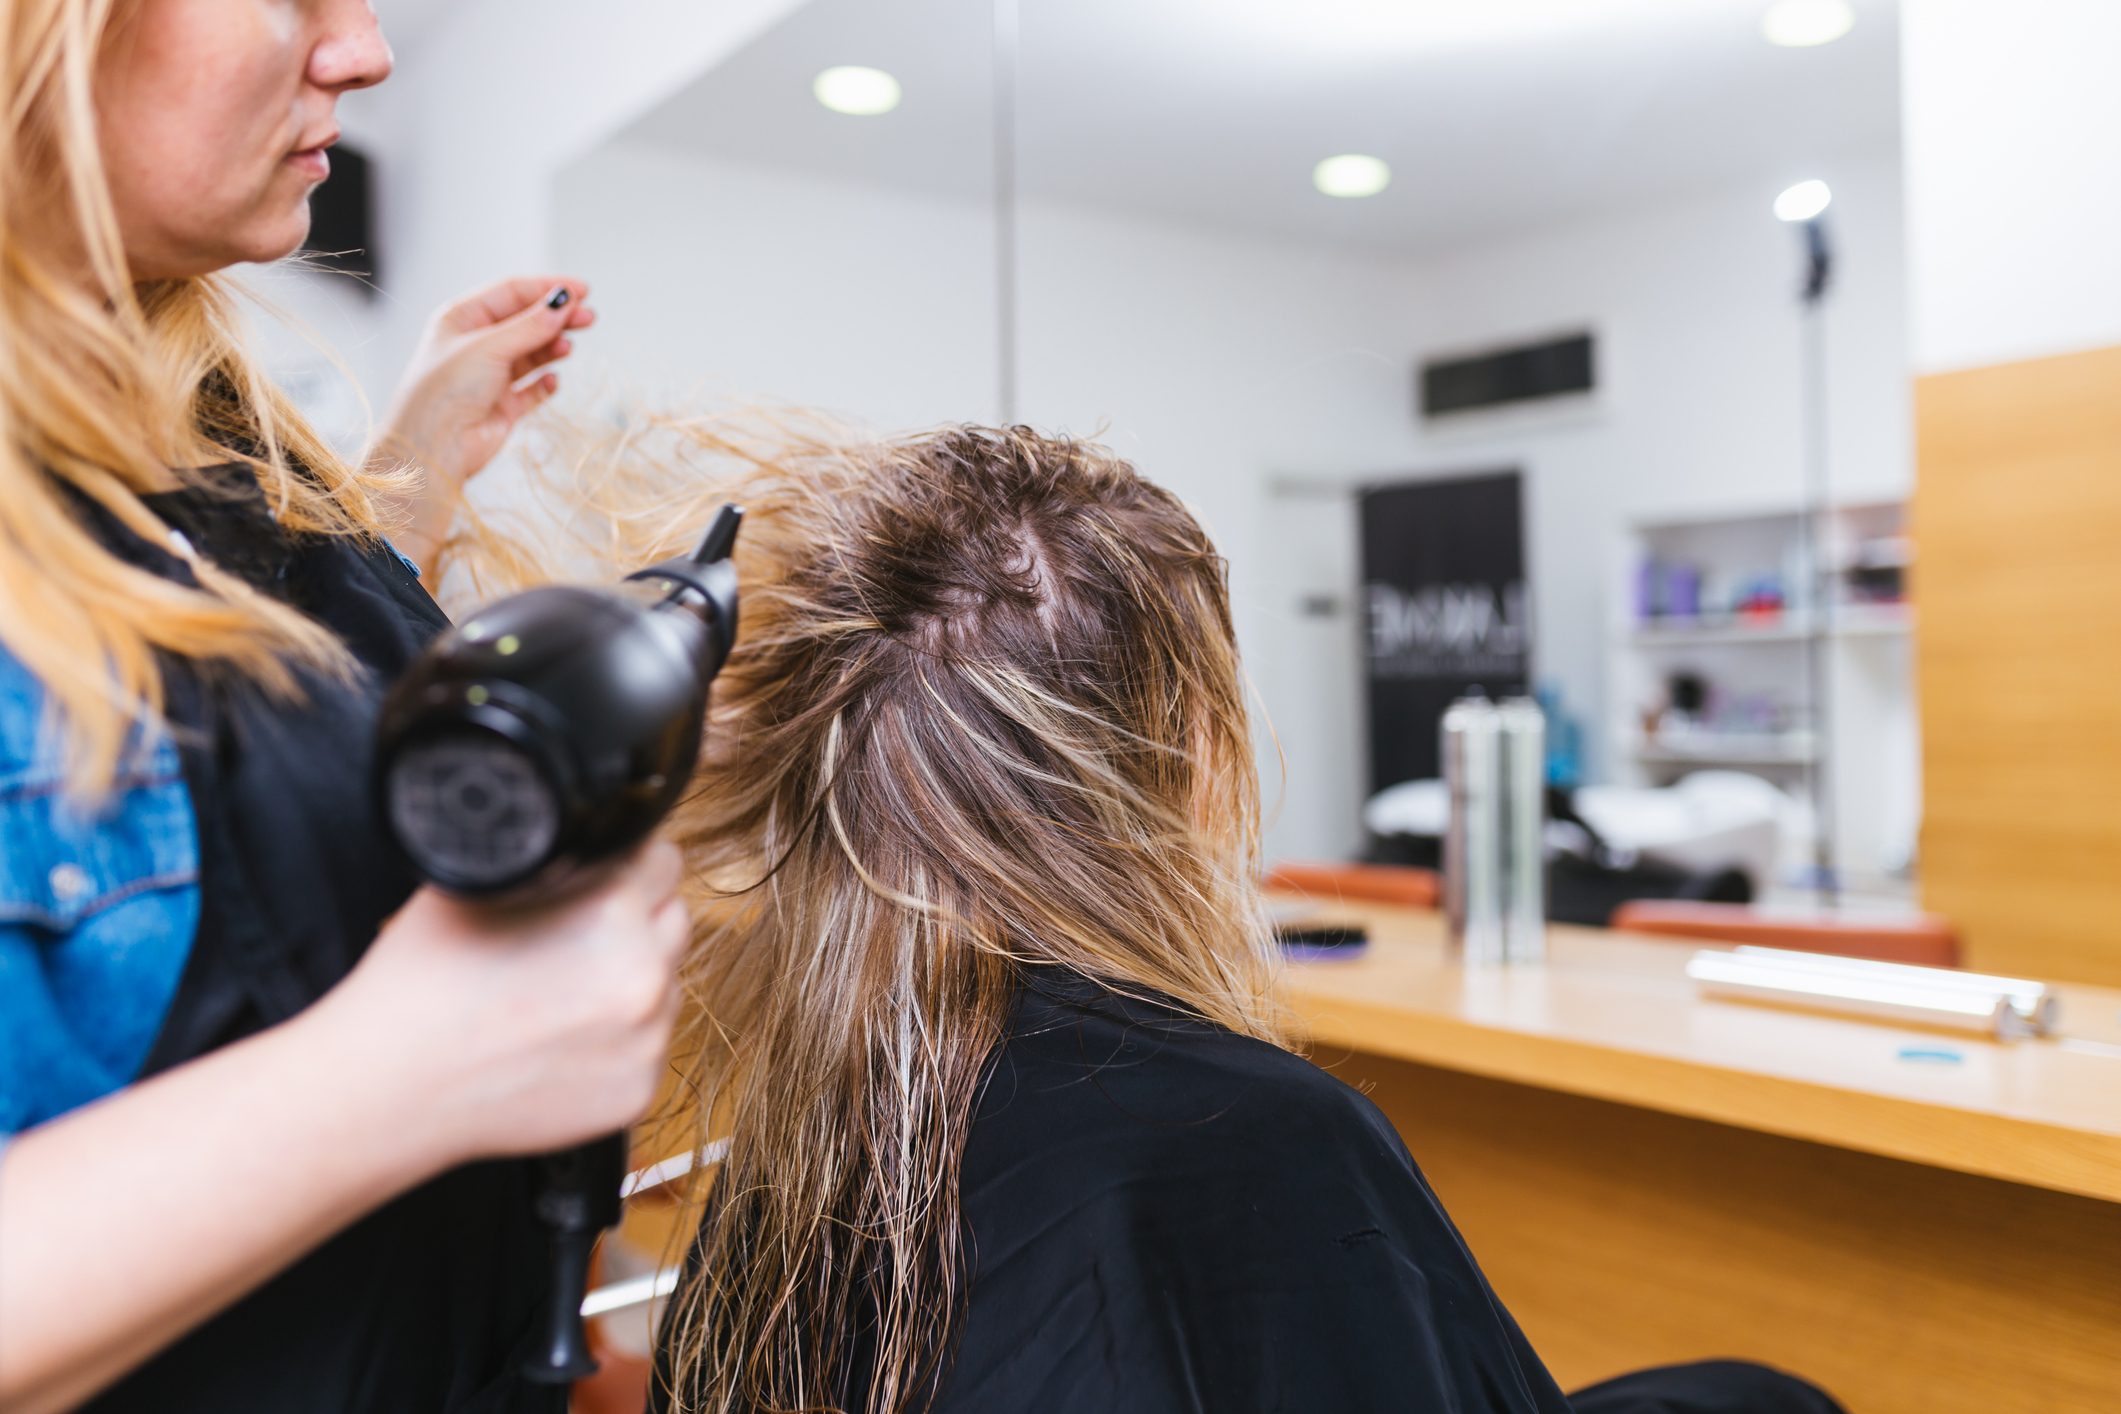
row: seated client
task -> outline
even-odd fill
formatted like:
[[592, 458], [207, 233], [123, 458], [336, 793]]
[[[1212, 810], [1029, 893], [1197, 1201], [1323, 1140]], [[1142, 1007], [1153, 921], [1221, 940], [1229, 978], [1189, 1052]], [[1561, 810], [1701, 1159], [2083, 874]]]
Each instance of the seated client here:
[[657, 1404], [667, 1410], [1093, 1414], [1834, 1409], [1816, 1390], [1758, 1367], [1723, 1364], [1654, 1372], [1567, 1400], [1516, 1326], [1393, 1129], [1366, 1099], [1294, 1053], [1276, 1001], [1278, 958], [1256, 884], [1259, 799], [1223, 558], [1180, 502], [1100, 447], [1013, 430], [958, 428], [891, 444], [790, 440], [767, 455], [692, 428], [699, 446], [745, 457], [742, 473], [606, 485], [642, 530], [630, 558], [672, 551], [720, 497], [745, 503], [743, 632], [717, 692], [700, 779], [676, 825], [698, 877], [722, 887], [691, 966], [698, 1031], [684, 1063], [728, 1150], [662, 1329]]

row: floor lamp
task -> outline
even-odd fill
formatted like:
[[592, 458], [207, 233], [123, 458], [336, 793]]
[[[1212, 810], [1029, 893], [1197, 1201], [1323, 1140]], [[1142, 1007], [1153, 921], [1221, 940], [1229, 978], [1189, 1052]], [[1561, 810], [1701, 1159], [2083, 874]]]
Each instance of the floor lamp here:
[[1805, 695], [1814, 725], [1808, 784], [1814, 818], [1813, 881], [1819, 903], [1829, 908], [1838, 903], [1840, 890], [1832, 784], [1832, 638], [1835, 603], [1834, 587], [1825, 559], [1830, 496], [1827, 452], [1824, 301], [1831, 282], [1832, 256], [1823, 216], [1832, 196], [1825, 181], [1808, 180], [1787, 188], [1775, 199], [1776, 217], [1797, 227], [1803, 242], [1804, 277], [1800, 292], [1801, 327], [1800, 386], [1805, 491], [1801, 527], [1805, 581], [1809, 602], [1805, 640]]

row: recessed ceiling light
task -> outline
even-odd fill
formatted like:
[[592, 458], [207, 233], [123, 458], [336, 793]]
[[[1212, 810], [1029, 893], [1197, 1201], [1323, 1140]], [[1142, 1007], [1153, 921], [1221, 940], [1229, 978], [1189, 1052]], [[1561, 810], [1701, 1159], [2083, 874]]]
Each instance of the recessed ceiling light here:
[[1785, 47], [1810, 47], [1830, 43], [1846, 35], [1855, 23], [1855, 14], [1848, 0], [1775, 0], [1763, 14], [1761, 24], [1763, 34], [1771, 43]]
[[900, 83], [890, 74], [874, 68], [859, 66], [837, 66], [820, 71], [813, 83], [813, 92], [818, 101], [829, 110], [851, 116], [875, 116], [890, 112], [899, 105], [902, 94]]
[[1314, 170], [1314, 184], [1322, 194], [1340, 198], [1361, 198], [1376, 195], [1390, 184], [1390, 169], [1384, 161], [1374, 156], [1355, 154], [1344, 154], [1330, 157], [1318, 163]]
[[1823, 180], [1811, 179], [1794, 184], [1779, 194], [1774, 203], [1774, 213], [1778, 219], [1787, 222], [1804, 222], [1819, 216], [1829, 205], [1831, 198], [1830, 188]]

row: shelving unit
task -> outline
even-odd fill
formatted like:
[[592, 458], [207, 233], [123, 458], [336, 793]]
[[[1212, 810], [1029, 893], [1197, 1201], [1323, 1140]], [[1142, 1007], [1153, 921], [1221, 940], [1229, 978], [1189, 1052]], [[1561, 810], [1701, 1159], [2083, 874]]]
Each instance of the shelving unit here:
[[[1651, 626], [1634, 628], [1631, 636], [1636, 647], [1687, 646], [1722, 644], [1801, 642], [1810, 635], [1811, 625], [1808, 616], [1784, 614], [1767, 619], [1741, 616], [1699, 616], [1682, 619], [1660, 619]], [[1830, 637], [1904, 635], [1912, 631], [1913, 615], [1905, 604], [1842, 605], [1830, 617], [1827, 630]]]
[[1653, 766], [1742, 766], [1797, 767], [1808, 765], [1816, 759], [1816, 741], [1809, 732], [1794, 732], [1746, 734], [1733, 732], [1693, 733], [1682, 735], [1637, 736], [1629, 746], [1629, 755], [1638, 763]]
[[[1919, 746], [1913, 684], [1913, 611], [1903, 599], [1877, 603], [1857, 595], [1886, 593], [1908, 565], [1904, 501], [1840, 506], [1828, 517], [1823, 580], [1834, 586], [1834, 599], [1823, 605], [1811, 602], [1801, 547], [1802, 514], [1795, 508], [1637, 523], [1630, 531], [1615, 575], [1614, 660], [1609, 702], [1619, 780], [1664, 785], [1698, 769], [1736, 769], [1763, 776], [1802, 801], [1823, 735], [1844, 881], [1907, 881], [1919, 811]], [[1684, 672], [1707, 683], [1712, 700], [1698, 720], [1652, 725], [1650, 709], [1666, 701], [1671, 678]], [[1802, 709], [1808, 645], [1816, 622], [1823, 626], [1832, 696], [1816, 719]], [[1646, 560], [1676, 567], [1681, 612], [1644, 615], [1660, 583], [1642, 572]], [[1755, 607], [1737, 612], [1733, 602], [1749, 594]], [[1783, 602], [1767, 608], [1777, 588]]]

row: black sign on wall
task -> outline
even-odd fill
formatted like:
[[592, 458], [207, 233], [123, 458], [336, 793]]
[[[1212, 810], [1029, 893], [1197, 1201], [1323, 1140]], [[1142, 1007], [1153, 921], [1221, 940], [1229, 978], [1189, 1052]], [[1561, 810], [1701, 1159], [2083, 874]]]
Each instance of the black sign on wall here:
[[1372, 790], [1440, 775], [1439, 719], [1448, 704], [1477, 685], [1493, 697], [1526, 692], [1529, 685], [1531, 636], [1523, 537], [1520, 474], [1514, 471], [1371, 488], [1360, 497], [1362, 565], [1366, 604], [1366, 653]]

